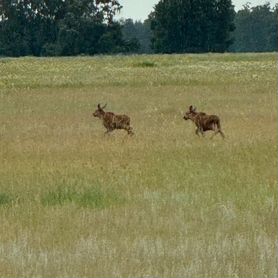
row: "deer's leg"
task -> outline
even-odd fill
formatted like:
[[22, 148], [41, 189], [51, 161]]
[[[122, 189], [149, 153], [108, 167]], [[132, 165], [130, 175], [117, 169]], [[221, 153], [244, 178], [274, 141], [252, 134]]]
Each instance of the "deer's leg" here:
[[196, 128], [195, 133], [196, 135], [200, 136], [199, 133], [199, 128]]
[[225, 137], [223, 132], [222, 132], [220, 123], [218, 120], [217, 127], [218, 133], [220, 133], [220, 134], [224, 140]]
[[134, 131], [133, 133], [131, 126], [128, 131], [129, 136], [130, 135], [134, 135]]
[[224, 140], [225, 137], [224, 134], [220, 128], [218, 131]]
[[212, 139], [216, 134], [220, 133], [220, 134], [224, 140], [225, 137], [224, 134], [221, 129], [216, 126], [218, 125], [214, 125], [213, 131], [214, 130], [215, 131], [211, 138]]
[[216, 124], [214, 122], [212, 125], [212, 129], [214, 132], [211, 137], [210, 139], [211, 139], [218, 133], [218, 129]]
[[204, 138], [204, 132], [202, 128], [199, 129], [199, 130], [201, 133]]
[[132, 130], [132, 127], [128, 125], [128, 126], [125, 127], [126, 132], [127, 130], [128, 135], [133, 135], [134, 134]]

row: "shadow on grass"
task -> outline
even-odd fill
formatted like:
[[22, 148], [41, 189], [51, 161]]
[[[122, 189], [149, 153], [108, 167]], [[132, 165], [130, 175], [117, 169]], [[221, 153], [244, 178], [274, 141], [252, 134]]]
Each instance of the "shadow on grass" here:
[[144, 61], [142, 62], [141, 62], [133, 64], [133, 67], [144, 67], [142, 68], [147, 67], [156, 67], [157, 65], [153, 62], [148, 61]]
[[104, 192], [97, 187], [88, 188], [85, 190], [80, 192], [68, 187], [58, 187], [57, 189], [48, 192], [42, 196], [41, 201], [44, 206], [60, 206], [71, 203], [76, 205], [80, 207], [91, 208], [104, 208], [109, 207], [113, 205], [119, 205], [125, 202], [124, 198], [120, 196], [114, 192]]

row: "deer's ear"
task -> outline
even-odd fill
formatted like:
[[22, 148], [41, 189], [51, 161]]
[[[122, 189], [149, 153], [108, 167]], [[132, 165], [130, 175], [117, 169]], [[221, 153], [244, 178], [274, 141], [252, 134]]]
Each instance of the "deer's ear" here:
[[100, 106], [100, 104], [97, 105], [98, 109], [102, 108]]
[[196, 107], [195, 107], [191, 110], [195, 112], [196, 111]]
[[107, 102], [102, 108], [103, 109], [107, 106]]
[[191, 104], [189, 107], [189, 108], [190, 113], [193, 109], [193, 106]]

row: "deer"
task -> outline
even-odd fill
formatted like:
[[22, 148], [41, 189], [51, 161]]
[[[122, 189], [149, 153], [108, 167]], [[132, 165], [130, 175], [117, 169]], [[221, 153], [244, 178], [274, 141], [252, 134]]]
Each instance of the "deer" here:
[[225, 138], [224, 134], [221, 129], [220, 120], [220, 118], [216, 115], [207, 115], [206, 113], [202, 112], [198, 112], [197, 113], [196, 108], [191, 105], [189, 107], [189, 111], [185, 112], [185, 114], [183, 118], [185, 120], [189, 120], [189, 119], [194, 122], [197, 128], [196, 129], [195, 133], [200, 137], [199, 133], [201, 133], [204, 137], [204, 132], [210, 130], [214, 131], [214, 133], [211, 138], [212, 138], [218, 133], [222, 136], [223, 140]]
[[92, 114], [94, 117], [97, 117], [102, 120], [102, 122], [107, 131], [106, 130], [105, 134], [109, 134], [111, 132], [116, 129], [123, 129], [127, 131], [128, 135], [133, 135], [132, 127], [130, 125], [130, 117], [126, 115], [117, 115], [112, 112], [105, 112], [104, 109], [107, 105], [106, 103], [102, 108], [100, 104], [98, 104], [97, 107], [96, 111]]

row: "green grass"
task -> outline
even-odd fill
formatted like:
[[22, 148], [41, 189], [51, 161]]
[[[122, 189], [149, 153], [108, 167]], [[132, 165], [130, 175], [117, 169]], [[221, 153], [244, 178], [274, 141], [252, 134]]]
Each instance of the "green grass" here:
[[[111, 56], [64, 58], [40, 58], [0, 59], [0, 178], [0, 277], [146, 277], [277, 277], [277, 271], [277, 91], [276, 54], [232, 54]], [[183, 120], [183, 114], [191, 103], [201, 111], [219, 115], [226, 140], [217, 135], [212, 141], [209, 133], [203, 138], [197, 138], [193, 123]], [[107, 136], [101, 122], [92, 115], [98, 103], [107, 104], [107, 111], [129, 115], [135, 135], [129, 138], [124, 131], [116, 131]]]
[[114, 203], [120, 203], [121, 199], [116, 192], [111, 192], [109, 193], [100, 191], [100, 188], [95, 187], [87, 188], [84, 192], [80, 192], [69, 187], [58, 187], [57, 189], [49, 191], [43, 196], [41, 200], [43, 205], [48, 206], [62, 205], [70, 203], [71, 204], [75, 204], [80, 207], [97, 208], [103, 208], [108, 207]]
[[5, 193], [0, 193], [0, 206], [2, 206], [7, 205], [11, 203], [13, 199], [12, 198], [9, 194]]

